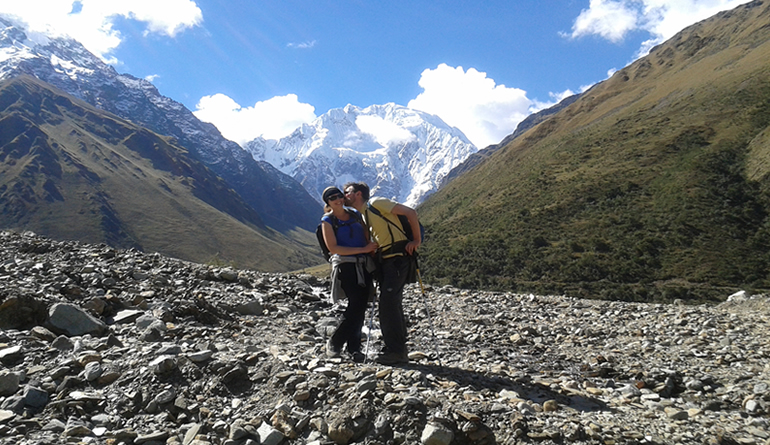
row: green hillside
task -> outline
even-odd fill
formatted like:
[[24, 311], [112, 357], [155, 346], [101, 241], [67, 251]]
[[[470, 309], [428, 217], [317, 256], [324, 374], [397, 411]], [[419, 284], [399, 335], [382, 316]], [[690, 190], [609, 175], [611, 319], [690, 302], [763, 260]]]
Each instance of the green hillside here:
[[320, 262], [312, 233], [302, 231], [291, 233], [293, 240], [267, 227], [258, 213], [249, 206], [226, 183], [174, 142], [75, 99], [34, 78], [24, 76], [0, 83], [0, 229], [33, 230], [50, 238], [109, 244], [114, 247], [135, 248], [202, 263], [217, 261], [265, 271], [292, 270]]
[[423, 253], [423, 270], [429, 281], [467, 287], [560, 293], [584, 297], [655, 301], [677, 299], [700, 300], [724, 297], [738, 289], [770, 290], [770, 222], [770, 179], [770, 3], [753, 2], [694, 25], [584, 94], [580, 99], [507, 144], [482, 164], [448, 184], [420, 207], [420, 216], [429, 234]]

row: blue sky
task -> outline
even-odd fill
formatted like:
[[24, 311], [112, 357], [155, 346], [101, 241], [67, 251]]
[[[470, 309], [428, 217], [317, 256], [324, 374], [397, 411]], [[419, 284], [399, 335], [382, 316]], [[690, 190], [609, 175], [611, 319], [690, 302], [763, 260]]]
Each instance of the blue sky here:
[[258, 136], [277, 139], [333, 108], [351, 104], [361, 107], [392, 102], [439, 115], [446, 122], [461, 129], [479, 148], [501, 141], [527, 115], [604, 79], [688, 25], [747, 1], [743, 0], [563, 0], [411, 1], [197, 0], [0, 0], [0, 13], [26, 25], [29, 30], [55, 35], [68, 34], [120, 71], [150, 80], [162, 94], [182, 103], [204, 120], [214, 123], [225, 136], [241, 144]]

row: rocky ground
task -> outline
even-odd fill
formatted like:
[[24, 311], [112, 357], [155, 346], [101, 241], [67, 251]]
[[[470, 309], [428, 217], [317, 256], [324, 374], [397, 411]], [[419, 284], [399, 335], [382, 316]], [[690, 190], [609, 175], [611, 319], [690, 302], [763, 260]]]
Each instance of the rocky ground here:
[[[595, 444], [770, 444], [770, 343], [768, 339], [768, 297], [737, 295], [717, 306], [637, 304], [426, 287], [424, 297], [418, 286], [410, 286], [404, 299], [410, 326], [410, 365], [392, 367], [324, 357], [324, 344], [341, 310], [327, 302], [328, 282], [308, 276], [271, 274], [187, 263], [158, 255], [47, 239], [30, 234], [0, 233], [0, 443], [5, 444], [347, 444]], [[375, 325], [371, 345], [380, 346]]]

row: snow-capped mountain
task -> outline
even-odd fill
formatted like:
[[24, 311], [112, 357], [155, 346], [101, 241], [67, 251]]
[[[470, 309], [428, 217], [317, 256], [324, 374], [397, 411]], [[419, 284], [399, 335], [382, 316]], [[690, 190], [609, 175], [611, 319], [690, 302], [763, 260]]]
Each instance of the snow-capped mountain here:
[[436, 116], [391, 103], [383, 105], [373, 105], [363, 109], [352, 105], [339, 109], [333, 109], [308, 124], [304, 124], [288, 136], [277, 141], [259, 138], [249, 142], [244, 147], [257, 160], [266, 161], [298, 181], [319, 201], [323, 189], [330, 185], [342, 186], [347, 181], [364, 181], [370, 186], [374, 195], [388, 197], [412, 206], [416, 205], [437, 189], [442, 179], [452, 169], [478, 150], [459, 129], [449, 126]]
[[[296, 225], [311, 230], [317, 223], [318, 205], [296, 181], [263, 162], [258, 162], [237, 144], [224, 138], [213, 125], [199, 120], [184, 105], [160, 94], [150, 82], [125, 74], [121, 74], [88, 51], [77, 41], [67, 38], [49, 38], [38, 34], [30, 35], [9, 21], [0, 18], [0, 81], [24, 74], [31, 75], [67, 93], [92, 105], [143, 126], [162, 135], [174, 137], [197, 158], [228, 183], [251, 206], [260, 213], [266, 224], [279, 230], [289, 230]], [[275, 206], [276, 201], [285, 203], [280, 206]]]

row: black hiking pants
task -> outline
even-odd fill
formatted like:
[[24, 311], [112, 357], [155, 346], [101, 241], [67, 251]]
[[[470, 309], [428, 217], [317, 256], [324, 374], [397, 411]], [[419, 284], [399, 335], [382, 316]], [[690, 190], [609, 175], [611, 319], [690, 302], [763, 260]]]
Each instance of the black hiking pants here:
[[368, 305], [369, 291], [372, 281], [372, 276], [367, 272], [364, 273], [367, 285], [363, 287], [358, 284], [357, 277], [356, 267], [355, 263], [344, 263], [339, 265], [339, 274], [338, 276], [341, 281], [341, 286], [347, 297], [347, 306], [343, 314], [342, 321], [335, 331], [331, 338], [332, 343], [335, 349], [341, 350], [343, 345], [347, 343], [347, 351], [350, 353], [361, 351], [361, 331], [364, 323], [366, 310]]
[[383, 259], [381, 264], [382, 270], [382, 280], [380, 284], [379, 315], [383, 340], [386, 352], [401, 353], [406, 353], [407, 331], [403, 308], [403, 291], [408, 275], [411, 259], [405, 256], [398, 256], [393, 258]]

